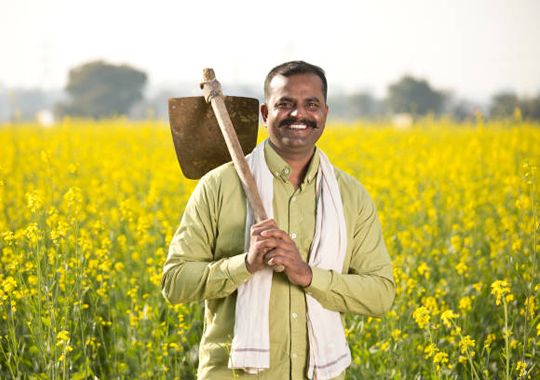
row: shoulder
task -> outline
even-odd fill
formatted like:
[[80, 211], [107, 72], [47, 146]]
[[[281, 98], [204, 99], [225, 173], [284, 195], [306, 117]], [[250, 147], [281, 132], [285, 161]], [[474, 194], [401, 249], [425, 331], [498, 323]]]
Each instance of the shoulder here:
[[337, 167], [333, 166], [336, 176], [337, 181], [339, 186], [343, 204], [348, 208], [355, 207], [360, 211], [367, 206], [371, 206], [373, 202], [368, 192], [362, 183], [356, 178]]
[[198, 186], [217, 190], [221, 189], [225, 185], [239, 183], [239, 180], [232, 162], [228, 162], [217, 167], [211, 170], [204, 175], [199, 181]]
[[217, 207], [222, 203], [224, 199], [229, 199], [236, 193], [242, 193], [241, 191], [242, 185], [232, 162], [228, 162], [213, 169], [204, 175], [199, 181], [192, 195], [197, 199], [202, 199], [209, 204], [213, 204]]
[[[216, 214], [221, 207], [224, 198], [235, 191], [236, 186], [241, 186], [232, 163], [226, 163], [208, 172], [200, 178], [189, 198], [187, 208], [195, 208], [201, 210], [210, 210], [211, 213]], [[234, 185], [236, 181], [239, 185]]]

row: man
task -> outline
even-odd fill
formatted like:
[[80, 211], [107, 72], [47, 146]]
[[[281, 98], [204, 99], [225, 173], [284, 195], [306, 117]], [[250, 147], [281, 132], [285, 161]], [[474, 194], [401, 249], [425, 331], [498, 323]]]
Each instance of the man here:
[[[162, 281], [163, 294], [172, 304], [205, 300], [204, 330], [200, 346], [198, 377], [204, 379], [254, 378], [263, 379], [343, 378], [351, 359], [342, 324], [342, 313], [347, 312], [379, 317], [391, 307], [395, 292], [391, 266], [373, 201], [357, 180], [330, 165], [328, 158], [314, 146], [324, 130], [327, 114], [327, 82], [322, 68], [301, 61], [283, 63], [271, 70], [265, 81], [265, 103], [261, 105], [262, 118], [268, 129], [269, 139], [258, 145], [248, 159], [267, 211], [272, 218], [252, 225], [252, 218], [239, 180], [231, 162], [210, 172], [201, 179], [188, 203], [180, 225], [171, 243]], [[270, 268], [281, 265], [285, 267], [283, 273], [273, 272]]]

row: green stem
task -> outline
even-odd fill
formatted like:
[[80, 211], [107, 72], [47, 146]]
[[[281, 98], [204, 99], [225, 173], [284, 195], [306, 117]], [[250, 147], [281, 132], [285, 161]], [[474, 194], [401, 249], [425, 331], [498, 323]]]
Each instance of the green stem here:
[[[473, 364], [471, 354], [470, 356], [469, 350], [467, 347], [467, 353], [466, 351], [467, 357], [467, 358], [471, 367], [471, 371], [476, 379], [480, 379]], [[452, 324], [458, 333], [459, 338], [463, 340], [463, 336], [460, 331], [459, 326], [452, 320], [450, 320]]]
[[506, 300], [503, 298], [505, 327], [504, 334], [505, 343], [506, 361], [506, 377], [504, 377], [508, 380], [510, 379], [510, 355], [509, 340], [508, 319], [508, 309]]
[[[15, 379], [15, 372], [14, 372], [12, 367], [10, 358], [7, 354], [4, 349], [4, 346], [0, 344], [0, 349], [5, 359], [6, 366], [7, 366], [12, 378]], [[4, 338], [2, 337], [0, 337], [0, 340]]]

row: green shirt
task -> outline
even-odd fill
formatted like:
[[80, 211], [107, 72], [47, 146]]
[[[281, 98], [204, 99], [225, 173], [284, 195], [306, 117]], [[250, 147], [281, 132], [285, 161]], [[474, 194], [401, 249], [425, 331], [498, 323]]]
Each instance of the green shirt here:
[[[384, 243], [380, 225], [373, 202], [367, 192], [357, 180], [340, 170], [335, 169], [343, 203], [347, 229], [347, 250], [342, 273], [312, 267], [313, 277], [310, 287], [304, 288], [290, 284], [284, 273], [273, 273], [270, 301], [270, 368], [256, 375], [249, 375], [236, 369], [235, 373], [227, 368], [234, 328], [236, 289], [251, 276], [245, 265], [244, 239], [246, 215], [246, 198], [232, 163], [228, 163], [209, 172], [200, 180], [187, 205], [179, 227], [172, 240], [162, 279], [162, 292], [166, 299], [173, 304], [205, 300], [204, 329], [199, 351], [198, 379], [256, 378], [261, 379], [306, 379], [309, 346], [306, 317], [306, 292], [316, 298], [322, 306], [330, 310], [380, 317], [391, 307], [395, 292], [390, 259]], [[274, 177], [273, 214], [279, 228], [287, 232], [295, 242], [303, 258], [307, 262], [310, 245], [315, 232], [316, 180], [319, 158], [318, 151], [314, 154], [303, 182], [296, 190], [288, 180], [291, 168], [266, 142], [264, 151], [267, 164]]]

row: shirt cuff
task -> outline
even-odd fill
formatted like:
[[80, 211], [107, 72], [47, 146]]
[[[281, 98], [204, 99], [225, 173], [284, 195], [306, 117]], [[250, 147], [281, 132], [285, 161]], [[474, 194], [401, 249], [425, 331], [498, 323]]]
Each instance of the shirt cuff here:
[[250, 278], [251, 274], [247, 269], [245, 261], [246, 259], [247, 253], [243, 253], [235, 256], [230, 257], [227, 261], [227, 270], [229, 278], [236, 284], [239, 285], [246, 281]]
[[311, 267], [312, 273], [312, 280], [310, 285], [304, 289], [306, 293], [310, 295], [327, 292], [330, 286], [331, 281], [332, 277], [332, 272], [329, 270], [316, 267]]

